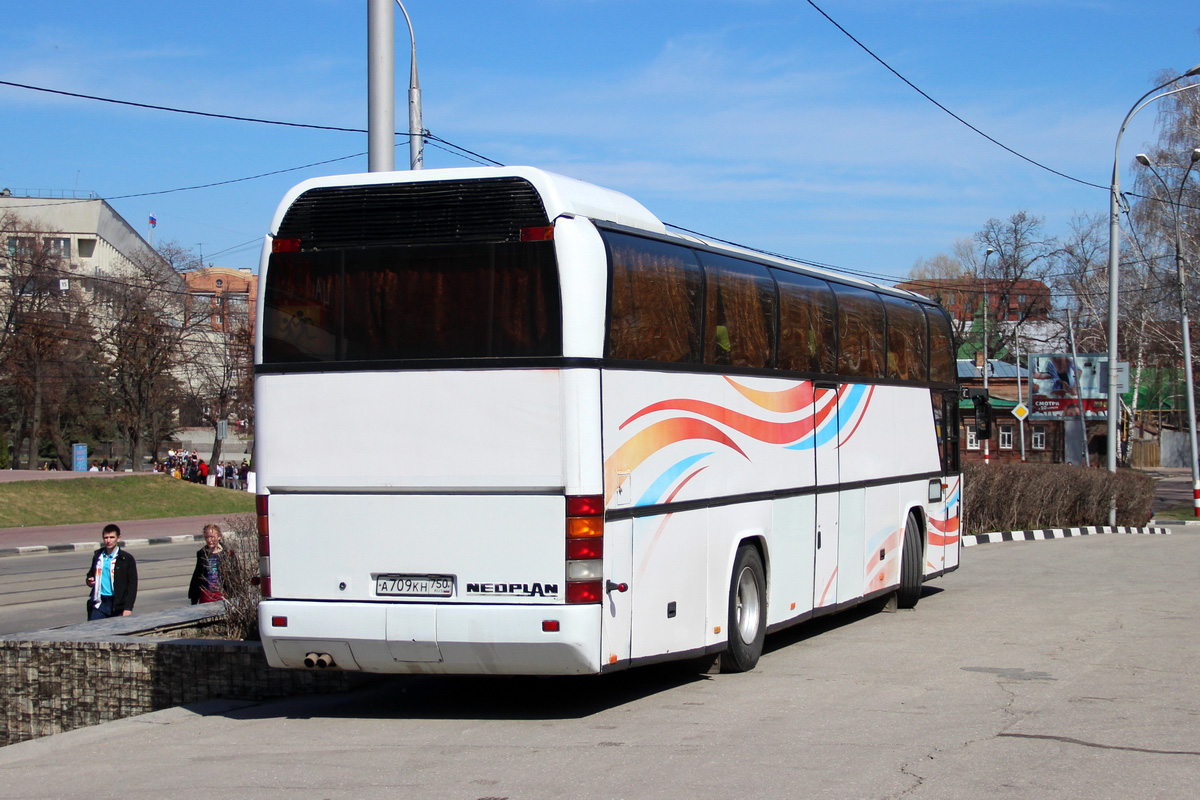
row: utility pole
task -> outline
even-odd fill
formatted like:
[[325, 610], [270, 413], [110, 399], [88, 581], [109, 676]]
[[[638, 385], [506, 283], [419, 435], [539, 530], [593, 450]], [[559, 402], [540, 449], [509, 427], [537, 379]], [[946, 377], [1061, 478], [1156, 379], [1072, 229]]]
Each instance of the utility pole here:
[[[1068, 329], [1072, 357], [1071, 362], [1071, 381], [1074, 391], [1082, 440], [1083, 459], [1086, 466], [1090, 468], [1090, 457], [1088, 443], [1086, 416], [1084, 412], [1079, 384], [1079, 378], [1080, 372], [1071, 312], [1069, 308], [1067, 309]], [[1066, 426], [1064, 414], [1064, 432]], [[1116, 368], [1110, 365], [1110, 369]]]
[[[988, 317], [990, 313], [990, 308], [987, 287], [987, 263], [991, 255], [996, 251], [989, 246], [986, 250], [983, 273], [983, 385], [985, 396], [990, 398], [988, 391], [989, 360], [988, 355]], [[990, 464], [990, 438], [984, 440], [982, 444], [985, 465]]]
[[[1021, 367], [1021, 361], [1019, 347], [1019, 322], [1014, 330], [1014, 349], [1016, 369], [1017, 391], [1017, 401], [1019, 407], [1023, 402], [1023, 396], [1022, 392], [1020, 371]], [[1026, 455], [1024, 425], [1024, 417], [1018, 419], [1021, 455], [1021, 463], [1026, 463]]]
[[[368, 0], [368, 171], [393, 171], [395, 167], [395, 61], [394, 28], [395, 23], [393, 0]], [[410, 33], [411, 51], [408, 119], [409, 123], [410, 170], [423, 170], [423, 128], [421, 94], [418, 76], [415, 37], [411, 20], [403, 4], [395, 0], [404, 15]]]
[[394, 49], [394, 0], [368, 0], [368, 168], [370, 172], [388, 172], [394, 170], [395, 128]]

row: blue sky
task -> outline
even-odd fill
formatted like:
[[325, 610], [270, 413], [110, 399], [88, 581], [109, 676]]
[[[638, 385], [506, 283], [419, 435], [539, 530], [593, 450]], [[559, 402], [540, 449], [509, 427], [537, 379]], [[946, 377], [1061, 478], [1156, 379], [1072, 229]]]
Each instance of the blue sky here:
[[[885, 276], [905, 276], [916, 259], [950, 251], [955, 241], [1021, 209], [1045, 218], [1049, 233], [1064, 233], [1074, 214], [1107, 212], [1107, 192], [1053, 175], [1013, 156], [961, 125], [887, 71], [803, 0], [572, 0], [407, 0], [416, 32], [426, 128], [435, 135], [501, 163], [537, 166], [626, 192], [666, 222], [779, 253]], [[1183, 71], [1200, 62], [1200, 7], [1170, 0], [815, 0], [824, 11], [901, 74], [965, 120], [1023, 155], [1083, 181], [1107, 186], [1118, 125], [1161, 69]], [[232, 115], [357, 128], [366, 128], [366, 0], [164, 3], [48, 1], [6, 4], [0, 80], [124, 100]], [[150, 212], [158, 216], [156, 238], [203, 250], [206, 262], [256, 269], [260, 239], [286, 189], [309, 176], [366, 171], [366, 156], [225, 186], [139, 197], [124, 197], [241, 178], [366, 152], [366, 134], [327, 132], [202, 118], [95, 102], [0, 86], [0, 186], [43, 191], [92, 191], [105, 198], [145, 235]], [[397, 126], [404, 129], [409, 52], [402, 14], [397, 13]], [[1153, 107], [1140, 113], [1122, 143], [1124, 165], [1155, 136]], [[466, 159], [429, 146], [428, 168], [471, 166]], [[407, 139], [398, 138], [397, 165], [407, 165]]]

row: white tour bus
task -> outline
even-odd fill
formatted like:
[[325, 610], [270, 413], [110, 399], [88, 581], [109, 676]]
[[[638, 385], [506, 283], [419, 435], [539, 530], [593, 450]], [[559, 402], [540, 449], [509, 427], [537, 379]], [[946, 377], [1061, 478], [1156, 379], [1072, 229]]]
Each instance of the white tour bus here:
[[263, 595], [259, 620], [267, 657], [273, 666], [420, 673], [572, 674], [605, 672], [656, 661], [716, 657], [732, 672], [753, 668], [767, 632], [894, 593], [902, 607], [916, 604], [925, 581], [959, 566], [958, 393], [950, 319], [926, 298], [760, 254], [671, 233], [641, 205], [622, 194], [528, 167], [359, 174], [309, 180], [292, 189], [278, 208], [262, 255], [256, 346], [258, 512]]

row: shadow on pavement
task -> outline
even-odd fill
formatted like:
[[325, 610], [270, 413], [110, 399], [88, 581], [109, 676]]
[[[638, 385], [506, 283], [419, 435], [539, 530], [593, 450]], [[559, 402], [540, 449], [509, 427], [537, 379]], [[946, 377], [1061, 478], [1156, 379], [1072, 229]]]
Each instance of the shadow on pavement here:
[[[395, 675], [378, 677], [372, 685], [347, 694], [300, 698], [240, 708], [216, 710], [218, 714], [237, 720], [272, 719], [398, 719], [548, 720], [582, 718], [698, 681], [711, 680], [715, 677], [701, 672], [703, 668], [696, 660], [643, 666], [606, 675], [552, 677]], [[880, 613], [881, 603], [873, 602], [844, 612], [809, 621], [767, 637], [764, 653], [774, 652]], [[921, 598], [928, 598], [945, 591], [939, 587], [925, 586]]]

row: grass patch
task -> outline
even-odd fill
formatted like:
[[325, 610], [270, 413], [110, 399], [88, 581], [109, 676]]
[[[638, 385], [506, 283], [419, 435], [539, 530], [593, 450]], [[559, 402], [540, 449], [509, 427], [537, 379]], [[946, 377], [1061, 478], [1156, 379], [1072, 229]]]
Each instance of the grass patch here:
[[99, 479], [86, 478], [65, 480], [27, 481], [0, 484], [0, 528], [103, 522], [223, 514], [254, 513], [254, 496], [245, 492], [198, 485], [162, 475], [147, 475]]
[[1198, 519], [1195, 513], [1194, 506], [1190, 503], [1185, 503], [1177, 506], [1173, 506], [1160, 510], [1155, 509], [1154, 518], [1160, 520], [1164, 519], [1185, 521]]

